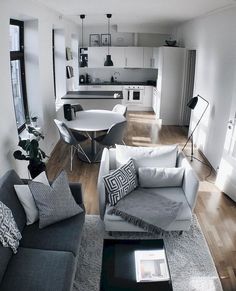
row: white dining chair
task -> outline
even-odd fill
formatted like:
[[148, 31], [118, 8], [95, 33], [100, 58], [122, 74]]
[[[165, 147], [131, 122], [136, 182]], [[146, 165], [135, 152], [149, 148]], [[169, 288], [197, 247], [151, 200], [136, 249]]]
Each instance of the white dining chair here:
[[127, 106], [120, 104], [118, 104], [114, 106], [112, 110], [114, 112], [122, 114], [125, 118], [126, 117], [127, 111]]

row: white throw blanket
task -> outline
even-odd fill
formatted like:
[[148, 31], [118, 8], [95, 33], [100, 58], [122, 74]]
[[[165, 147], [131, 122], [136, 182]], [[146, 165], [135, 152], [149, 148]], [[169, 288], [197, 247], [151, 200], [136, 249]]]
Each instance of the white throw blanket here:
[[19, 245], [19, 241], [22, 237], [12, 214], [12, 212], [5, 204], [0, 201], [0, 241], [4, 247], [10, 247], [14, 253], [17, 253], [17, 249]]

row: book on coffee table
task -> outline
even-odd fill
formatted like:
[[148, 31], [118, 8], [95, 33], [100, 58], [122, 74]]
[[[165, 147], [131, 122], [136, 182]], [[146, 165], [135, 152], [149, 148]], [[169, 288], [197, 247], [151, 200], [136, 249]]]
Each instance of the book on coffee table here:
[[134, 252], [135, 256], [136, 281], [139, 282], [149, 282], [162, 281], [166, 281], [170, 280], [170, 277], [168, 269], [166, 257], [164, 249], [160, 249], [162, 250], [142, 250], [144, 251], [138, 250]]

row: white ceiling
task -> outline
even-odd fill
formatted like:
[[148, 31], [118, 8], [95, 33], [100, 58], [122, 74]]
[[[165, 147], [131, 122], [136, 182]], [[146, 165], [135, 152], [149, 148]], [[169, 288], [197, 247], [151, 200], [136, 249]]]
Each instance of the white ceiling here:
[[201, 16], [208, 14], [220, 9], [234, 5], [236, 0], [145, 0], [68, 0], [36, 0], [39, 2], [59, 12], [64, 16], [67, 16], [78, 23], [81, 23], [79, 16], [81, 14], [85, 14], [86, 18], [83, 24], [90, 25], [97, 25], [104, 24], [105, 13], [112, 13], [111, 24], [122, 25], [132, 25], [130, 26], [141, 25], [148, 26], [153, 25], [163, 27], [170, 27], [182, 22]]

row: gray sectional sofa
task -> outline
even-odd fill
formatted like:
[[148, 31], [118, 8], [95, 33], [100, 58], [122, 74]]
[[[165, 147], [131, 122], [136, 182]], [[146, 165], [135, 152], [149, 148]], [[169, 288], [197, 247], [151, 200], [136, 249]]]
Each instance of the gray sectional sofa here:
[[[6, 248], [0, 245], [0, 291], [66, 291], [72, 289], [75, 272], [77, 264], [77, 258], [81, 240], [82, 232], [85, 216], [85, 212], [47, 227], [43, 229], [39, 229], [38, 222], [26, 227], [26, 219], [24, 210], [18, 199], [14, 189], [14, 184], [23, 184], [23, 182], [16, 173], [12, 170], [6, 173], [0, 180], [0, 199], [6, 206], [10, 208], [22, 236], [17, 254], [14, 255], [10, 248]], [[80, 184], [76, 183], [71, 183], [70, 188], [76, 202], [84, 209]]]

